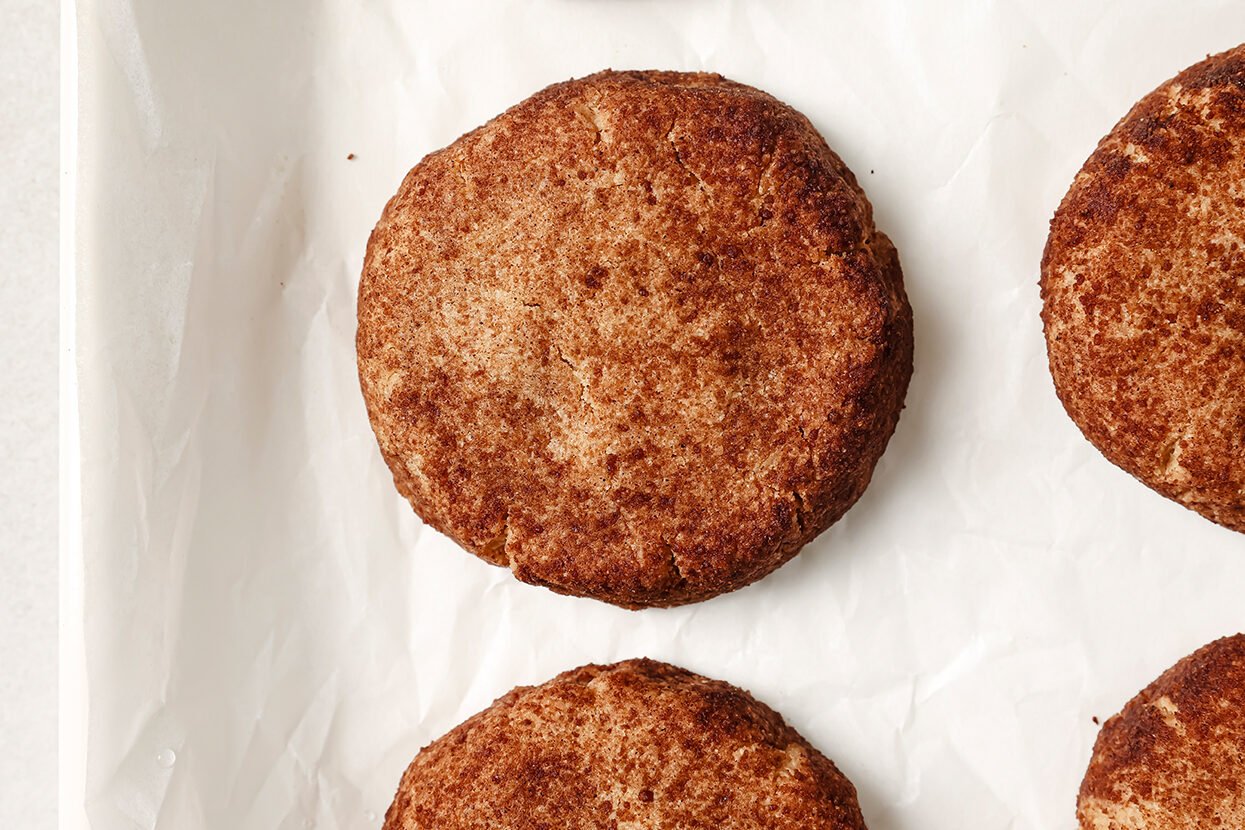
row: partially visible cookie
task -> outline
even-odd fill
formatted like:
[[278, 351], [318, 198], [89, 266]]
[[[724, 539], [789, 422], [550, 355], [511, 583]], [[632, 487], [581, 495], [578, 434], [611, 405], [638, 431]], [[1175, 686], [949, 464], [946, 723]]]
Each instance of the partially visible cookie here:
[[1043, 313], [1051, 372], [1063, 405], [1085, 435], [1108, 459], [1160, 493], [1229, 528], [1245, 533], [1245, 49], [1243, 45], [1193, 66], [1142, 99], [1100, 144], [1081, 170], [1054, 217], [1042, 265]]
[[1181, 660], [1126, 705], [1122, 712], [1104, 723], [1078, 796], [1078, 817], [1082, 830], [1192, 830], [1196, 828], [1245, 829], [1245, 635], [1239, 634], [1216, 641]]
[[590, 665], [562, 674], [541, 686], [517, 688], [421, 751], [407, 770], [385, 819], [384, 830], [536, 830], [540, 828], [617, 828], [681, 830], [782, 830], [864, 830], [853, 786], [828, 759], [815, 750], [773, 711], [736, 687], [652, 660], [633, 660], [607, 666]]
[[895, 248], [874, 226], [870, 204], [850, 171], [803, 116], [759, 90], [706, 73], [604, 72], [547, 88], [417, 164], [389, 203], [369, 242], [359, 294], [357, 349], [362, 390], [379, 444], [399, 489], [423, 519], [473, 553], [528, 582], [629, 607], [676, 605], [737, 589], [771, 572], [842, 515], [862, 494], [897, 422], [912, 368], [912, 322]]

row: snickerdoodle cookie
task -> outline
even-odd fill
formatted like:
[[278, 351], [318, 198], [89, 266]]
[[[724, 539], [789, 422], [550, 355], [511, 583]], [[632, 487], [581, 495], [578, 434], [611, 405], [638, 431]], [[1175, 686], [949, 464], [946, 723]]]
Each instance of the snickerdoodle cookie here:
[[1053, 219], [1042, 267], [1043, 314], [1051, 370], [1059, 397], [1082, 432], [1108, 459], [1160, 493], [1229, 528], [1245, 533], [1245, 49], [1244, 45], [1193, 66], [1142, 99], [1100, 144], [1081, 170]]
[[858, 500], [897, 422], [911, 371], [912, 324], [895, 249], [874, 226], [869, 202], [849, 170], [802, 115], [761, 91], [709, 74], [609, 71], [547, 88], [420, 162], [408, 175], [371, 236], [359, 293], [357, 349], [361, 382], [372, 424], [398, 488], [424, 520], [470, 551], [532, 583], [629, 607], [673, 605], [699, 600], [741, 587], [776, 569]]
[[384, 830], [460, 830], [562, 828], [666, 828], [718, 830], [865, 830], [854, 788], [838, 769], [787, 725], [779, 715], [738, 688], [663, 663], [637, 659], [609, 666], [587, 666], [565, 673], [540, 686], [516, 689], [421, 751], [407, 769], [384, 823]]
[[1082, 830], [1187, 830], [1191, 828], [1245, 828], [1245, 634], [1217, 640], [1184, 658], [1129, 702], [1119, 714], [1104, 723], [1079, 794], [1078, 815]]

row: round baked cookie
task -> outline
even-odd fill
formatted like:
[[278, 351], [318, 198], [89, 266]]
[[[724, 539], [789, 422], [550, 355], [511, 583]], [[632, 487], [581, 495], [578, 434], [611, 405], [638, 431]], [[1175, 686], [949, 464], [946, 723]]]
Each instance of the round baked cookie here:
[[359, 293], [357, 351], [363, 392], [375, 432], [398, 489], [426, 522], [487, 561], [510, 568], [520, 580], [629, 607], [675, 605], [737, 589], [774, 570], [843, 514], [862, 494], [896, 423], [911, 372], [912, 319], [895, 250], [873, 224], [870, 205], [853, 176], [804, 117], [765, 93], [711, 74], [609, 71], [547, 88], [422, 161], [409, 173], [370, 237]]
[[1078, 819], [1083, 830], [1187, 830], [1191, 828], [1245, 828], [1245, 635], [1237, 635], [1216, 641], [1181, 660], [1126, 705], [1122, 712], [1104, 723], [1078, 797]]
[[517, 688], [421, 751], [407, 770], [385, 818], [384, 830], [459, 830], [493, 828], [648, 828], [734, 830], [801, 828], [808, 830], [861, 830], [865, 827], [852, 784], [773, 711], [736, 687], [652, 660], [634, 660], [607, 666], [590, 665], [562, 674], [542, 686]]
[[1245, 47], [1239, 47], [1191, 67], [1143, 98], [1097, 147], [1076, 178], [1053, 219], [1042, 265], [1043, 316], [1051, 371], [1063, 406], [1088, 439], [1111, 461], [1162, 494], [1233, 530], [1245, 532]]

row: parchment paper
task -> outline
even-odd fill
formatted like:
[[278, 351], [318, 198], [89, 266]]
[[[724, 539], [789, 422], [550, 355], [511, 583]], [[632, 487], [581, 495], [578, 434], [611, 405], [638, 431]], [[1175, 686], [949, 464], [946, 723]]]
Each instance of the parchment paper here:
[[[1092, 146], [1140, 96], [1188, 64], [1245, 40], [1245, 5], [1237, 1], [1095, 3], [1081, 0], [811, 2], [516, 0], [483, 4], [379, 0], [80, 0], [68, 25], [77, 101], [68, 121], [67, 408], [63, 826], [244, 830], [378, 827], [401, 772], [418, 749], [517, 684], [535, 683], [581, 663], [650, 655], [741, 685], [779, 710], [853, 779], [872, 830], [1072, 827], [1074, 798], [1097, 729], [1090, 717], [1109, 715], [1174, 660], [1213, 638], [1245, 628], [1245, 540], [1157, 496], [1099, 457], [1061, 410], [1046, 369], [1036, 277], [1049, 217]], [[916, 373], [899, 428], [862, 502], [789, 565], [751, 588], [685, 609], [633, 613], [523, 585], [424, 528], [394, 490], [367, 423], [354, 371], [355, 292], [367, 234], [404, 173], [423, 156], [547, 84], [607, 67], [709, 69], [763, 88], [805, 112], [857, 173], [900, 252], [916, 317]]]

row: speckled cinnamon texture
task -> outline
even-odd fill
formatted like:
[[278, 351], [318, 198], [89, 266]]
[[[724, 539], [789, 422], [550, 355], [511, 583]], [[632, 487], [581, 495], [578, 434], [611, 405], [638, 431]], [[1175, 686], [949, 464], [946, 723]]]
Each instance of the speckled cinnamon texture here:
[[671, 605], [699, 600], [746, 585], [772, 571], [843, 514], [861, 495], [897, 421], [911, 370], [912, 319], [894, 248], [874, 227], [869, 204], [852, 175], [803, 116], [758, 90], [713, 75], [658, 72], [606, 72], [547, 88], [415, 166], [390, 202], [370, 240], [359, 295], [358, 359], [363, 391], [378, 440], [400, 490], [424, 520], [482, 558], [509, 568], [524, 581], [629, 607]]
[[1076, 178], [1054, 218], [1042, 266], [1043, 314], [1052, 376], [1064, 406], [1089, 440], [1111, 461], [1162, 494], [1227, 527], [1245, 533], [1245, 47], [1239, 47], [1195, 65], [1141, 100], [1100, 144]]
[[608, 666], [586, 666], [563, 674], [542, 686], [516, 689], [420, 752], [408, 769], [385, 819], [384, 830], [432, 830], [572, 828], [752, 830], [756, 829], [861, 830], [865, 827], [852, 784], [775, 713], [738, 688], [657, 661], [635, 660]]
[[1104, 723], [1078, 797], [1078, 817], [1083, 830], [1238, 830], [1245, 827], [1245, 635], [1237, 635], [1216, 641], [1181, 660], [1126, 705], [1122, 712]]

